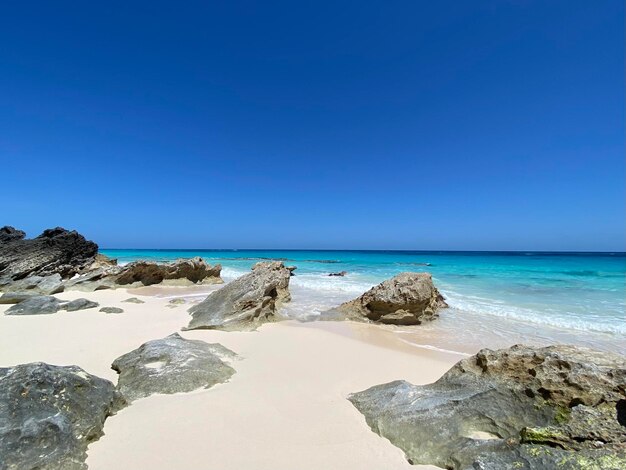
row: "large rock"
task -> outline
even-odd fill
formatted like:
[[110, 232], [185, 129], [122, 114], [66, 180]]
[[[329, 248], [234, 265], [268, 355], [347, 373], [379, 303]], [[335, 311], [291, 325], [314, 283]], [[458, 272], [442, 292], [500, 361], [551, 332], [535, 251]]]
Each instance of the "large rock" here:
[[21, 302], [37, 295], [36, 293], [24, 292], [6, 292], [0, 295], [0, 304], [17, 304]]
[[93, 262], [98, 250], [98, 246], [75, 231], [69, 231], [59, 227], [46, 230], [40, 235], [33, 239], [24, 239], [24, 233], [9, 227], [3, 227], [0, 231], [0, 285], [10, 283], [33, 275], [42, 276], [57, 274], [64, 278], [74, 275]]
[[60, 367], [41, 363], [31, 363], [8, 368], [0, 368], [0, 470], [86, 470], [85, 462], [87, 446], [101, 436], [105, 419], [124, 405], [123, 400], [111, 382], [89, 374], [77, 366]]
[[5, 315], [28, 315], [51, 314], [55, 313], [62, 308], [62, 302], [58, 299], [52, 296], [33, 296], [14, 305], [5, 311]]
[[50, 295], [63, 292], [65, 288], [64, 283], [60, 274], [57, 273], [44, 276], [34, 275], [15, 281], [8, 281], [11, 291], [37, 294], [46, 295]]
[[290, 270], [286, 268], [282, 262], [261, 262], [253, 265], [252, 272], [236, 279], [220, 289], [212, 293], [203, 301], [188, 310], [193, 317], [189, 324], [188, 329], [196, 329], [200, 328], [232, 330], [237, 329], [254, 329], [264, 322], [275, 320], [278, 309], [282, 303], [290, 300], [289, 287]]
[[385, 281], [371, 289], [358, 298], [339, 306], [337, 310], [352, 319], [366, 319], [376, 322], [400, 325], [414, 325], [437, 318], [439, 309], [447, 307], [443, 297], [432, 282], [432, 276], [428, 273], [417, 273], [405, 272]]
[[458, 363], [434, 384], [419, 387], [400, 380], [382, 385], [351, 395], [349, 399], [364, 416], [371, 429], [402, 449], [412, 464], [431, 464], [450, 469], [533, 469], [554, 468], [577, 469], [626, 469], [626, 360], [622, 357], [571, 346], [557, 346], [534, 348], [518, 345], [509, 349], [494, 351], [486, 349]]
[[91, 301], [85, 298], [79, 298], [66, 303], [61, 307], [69, 312], [87, 309], [94, 308], [98, 307], [100, 305], [97, 302]]
[[124, 285], [140, 283], [145, 286], [160, 283], [164, 281], [182, 280], [192, 283], [217, 283], [222, 282], [220, 277], [221, 265], [212, 266], [206, 263], [202, 258], [197, 257], [190, 259], [181, 259], [172, 263], [162, 264], [158, 264], [153, 262], [143, 261], [134, 262], [125, 266], [115, 280], [117, 284]]
[[223, 361], [235, 358], [236, 354], [219, 344], [210, 344], [203, 341], [185, 339], [175, 333], [165, 338], [146, 342], [137, 349], [118, 358], [112, 363], [112, 368], [119, 373], [118, 388], [128, 401], [139, 399], [156, 393], [167, 394], [191, 391], [200, 388], [208, 388], [227, 381], [236, 371]]

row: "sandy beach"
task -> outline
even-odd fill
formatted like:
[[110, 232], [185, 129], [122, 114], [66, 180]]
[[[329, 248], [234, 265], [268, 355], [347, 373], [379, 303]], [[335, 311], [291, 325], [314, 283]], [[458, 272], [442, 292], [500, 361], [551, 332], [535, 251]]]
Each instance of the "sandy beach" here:
[[[284, 469], [355, 468], [366, 469], [436, 468], [409, 465], [400, 449], [371, 431], [363, 417], [346, 398], [348, 394], [400, 378], [416, 384], [432, 383], [464, 355], [427, 350], [406, 344], [388, 331], [375, 325], [347, 322], [285, 322], [266, 324], [254, 332], [230, 332], [202, 330], [180, 332], [183, 337], [220, 343], [240, 355], [231, 365], [238, 371], [229, 382], [210, 389], [173, 395], [156, 395], [137, 401], [106, 421], [103, 438], [89, 446], [87, 465], [93, 470], [118, 468], [121, 461], [124, 468], [162, 470], [175, 468]], [[118, 376], [110, 367], [112, 360], [149, 340], [161, 338], [179, 330], [188, 322], [187, 305], [168, 308], [169, 299], [157, 294], [177, 292], [177, 288], [152, 287], [143, 291], [120, 289], [86, 293], [73, 291], [57, 294], [64, 301], [86, 296], [104, 306], [122, 307], [126, 312], [119, 314], [104, 314], [95, 309], [58, 313], [53, 315], [13, 316], [1, 315], [10, 305], [0, 305], [0, 363], [6, 366], [38, 361], [59, 365], [76, 364], [90, 373], [116, 382]], [[133, 295], [142, 299], [144, 304], [122, 302]], [[189, 291], [179, 287], [181, 295]]]

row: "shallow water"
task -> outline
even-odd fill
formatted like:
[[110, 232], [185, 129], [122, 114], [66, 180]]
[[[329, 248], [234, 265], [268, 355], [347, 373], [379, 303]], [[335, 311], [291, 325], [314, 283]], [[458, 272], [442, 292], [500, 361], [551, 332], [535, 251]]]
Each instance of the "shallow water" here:
[[[222, 275], [227, 281], [247, 272], [254, 263], [268, 259], [279, 259], [298, 268], [291, 282], [293, 300], [283, 312], [294, 318], [315, 318], [323, 311], [355, 297], [381, 281], [403, 271], [428, 271], [452, 308], [442, 311], [440, 319], [427, 325], [394, 329], [402, 340], [458, 351], [472, 352], [483, 346], [497, 347], [519, 342], [538, 344], [565, 342], [585, 345], [605, 350], [625, 352], [626, 318], [626, 255], [622, 253], [420, 252], [348, 251], [188, 250], [103, 250], [103, 253], [124, 263], [140, 259], [167, 261], [185, 257], [201, 256], [210, 263], [223, 265]], [[330, 272], [348, 271], [346, 277], [329, 277]]]

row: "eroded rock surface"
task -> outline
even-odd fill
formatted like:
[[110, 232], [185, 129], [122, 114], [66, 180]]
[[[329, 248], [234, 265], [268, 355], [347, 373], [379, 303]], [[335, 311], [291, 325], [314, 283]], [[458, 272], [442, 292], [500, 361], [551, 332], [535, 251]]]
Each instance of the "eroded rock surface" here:
[[124, 401], [111, 382], [89, 374], [77, 366], [60, 367], [41, 363], [31, 363], [8, 368], [0, 368], [0, 469], [5, 470], [87, 470], [85, 462], [87, 445], [101, 437], [104, 420], [123, 406]]
[[11, 227], [3, 227], [0, 232], [0, 285], [5, 285], [30, 276], [47, 276], [53, 274], [57, 274], [64, 278], [68, 278], [77, 273], [93, 262], [97, 253], [98, 246], [75, 231], [69, 231], [59, 227], [46, 230], [36, 238], [25, 240], [23, 232], [15, 230]]
[[210, 344], [203, 341], [186, 339], [175, 333], [165, 338], [146, 342], [137, 349], [118, 358], [112, 363], [112, 368], [119, 373], [118, 388], [127, 400], [131, 401], [157, 393], [168, 394], [191, 391], [200, 388], [209, 388], [219, 383], [226, 382], [236, 371], [224, 361], [235, 358], [236, 354], [219, 344]]
[[432, 276], [428, 273], [417, 273], [405, 272], [385, 281], [371, 289], [358, 298], [339, 306], [336, 310], [353, 319], [366, 319], [376, 322], [401, 325], [414, 325], [437, 318], [439, 309], [448, 307], [444, 299], [432, 282]]
[[204, 328], [233, 330], [238, 329], [255, 329], [262, 323], [275, 320], [278, 309], [282, 303], [290, 300], [289, 287], [290, 270], [286, 268], [282, 262], [261, 262], [253, 265], [252, 272], [238, 278], [211, 294], [203, 301], [187, 310], [193, 317], [189, 324], [188, 329]]
[[66, 303], [61, 307], [69, 312], [87, 309], [94, 308], [98, 307], [100, 305], [97, 302], [91, 301], [85, 298], [79, 298]]
[[121, 272], [116, 278], [116, 284], [125, 285], [139, 283], [146, 286], [160, 283], [164, 281], [185, 280], [191, 283], [218, 283], [222, 282], [220, 277], [221, 265], [212, 266], [206, 263], [202, 258], [197, 257], [190, 259], [181, 259], [172, 263], [162, 264], [158, 264], [153, 262], [141, 261], [131, 263], [124, 267]]
[[5, 311], [5, 315], [28, 315], [51, 314], [58, 312], [62, 307], [62, 302], [58, 299], [52, 296], [33, 296], [14, 305]]
[[385, 437], [405, 452], [409, 461], [415, 464], [432, 464], [449, 469], [615, 469], [626, 468], [626, 360], [622, 357], [581, 348], [560, 345], [543, 348], [519, 346], [493, 352], [487, 349], [459, 362], [434, 384], [418, 386], [402, 381], [376, 386], [350, 396], [350, 400], [365, 417], [372, 430]]

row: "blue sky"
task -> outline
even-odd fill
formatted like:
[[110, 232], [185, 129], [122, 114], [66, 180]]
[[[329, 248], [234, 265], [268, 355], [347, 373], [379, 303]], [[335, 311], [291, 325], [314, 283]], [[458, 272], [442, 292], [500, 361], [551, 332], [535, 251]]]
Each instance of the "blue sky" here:
[[625, 224], [624, 99], [624, 5], [622, 1], [410, 1], [376, 2], [106, 2], [3, 2], [0, 10], [0, 169], [4, 194], [0, 200], [0, 225], [11, 224], [35, 235], [46, 227], [60, 225], [81, 231], [104, 247], [291, 248], [537, 250], [624, 250]]

